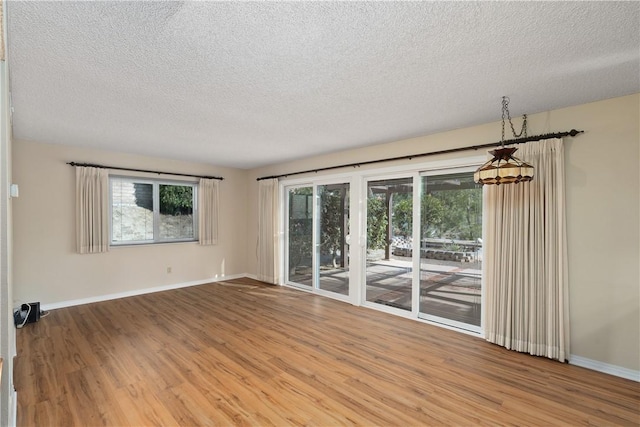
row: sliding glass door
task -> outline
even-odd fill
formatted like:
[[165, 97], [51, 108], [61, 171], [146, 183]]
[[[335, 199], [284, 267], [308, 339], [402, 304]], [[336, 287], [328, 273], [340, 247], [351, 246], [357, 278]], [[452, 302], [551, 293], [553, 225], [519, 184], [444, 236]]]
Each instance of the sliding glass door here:
[[453, 167], [449, 169], [440, 168], [432, 171], [415, 170], [384, 175], [355, 177], [351, 179], [361, 185], [354, 186], [340, 180], [301, 181], [284, 187], [285, 227], [285, 283], [308, 291], [368, 306], [407, 317], [419, 318], [474, 332], [481, 332], [482, 304], [482, 188], [473, 181], [473, 166]]
[[325, 185], [317, 185], [318, 215], [317, 227], [318, 237], [316, 245], [316, 276], [318, 280], [318, 288], [324, 290], [348, 296], [349, 290], [349, 250], [346, 238], [349, 233], [349, 184], [345, 183]]
[[348, 182], [331, 184], [286, 187], [287, 213], [285, 261], [286, 265], [286, 282], [296, 286], [308, 288], [314, 291], [326, 292], [345, 296], [349, 294], [349, 248], [347, 239], [349, 234], [349, 205], [350, 195]]
[[287, 233], [287, 255], [286, 259], [287, 263], [287, 277], [288, 281], [304, 286], [309, 287], [313, 286], [313, 187], [298, 187], [287, 189], [288, 210]]
[[367, 185], [366, 268], [366, 301], [408, 311], [412, 311], [412, 256], [411, 252], [413, 227], [413, 177], [394, 179], [369, 181]]
[[474, 182], [472, 172], [465, 173], [424, 175], [421, 177], [420, 254], [420, 290], [419, 311], [421, 317], [479, 332], [481, 323], [482, 221], [482, 188]]

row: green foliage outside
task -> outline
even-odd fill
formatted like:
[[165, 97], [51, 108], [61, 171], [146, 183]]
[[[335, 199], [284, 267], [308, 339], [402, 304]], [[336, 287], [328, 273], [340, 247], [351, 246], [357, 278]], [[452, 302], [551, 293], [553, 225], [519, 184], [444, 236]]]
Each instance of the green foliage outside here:
[[[478, 188], [434, 191], [421, 195], [421, 238], [440, 238], [460, 240], [476, 240], [482, 236], [482, 190]], [[310, 186], [289, 191], [289, 267], [292, 273], [297, 265], [311, 266], [313, 226], [311, 208], [313, 191]], [[320, 203], [318, 207], [321, 228], [319, 244], [323, 255], [331, 255], [333, 266], [336, 267], [344, 246], [343, 238], [347, 232], [343, 229], [348, 201], [343, 206], [344, 189], [319, 186], [318, 192]], [[387, 236], [388, 217], [385, 194], [372, 194], [367, 200], [367, 247], [371, 250], [383, 249], [389, 244]], [[410, 237], [413, 232], [413, 193], [393, 193], [392, 198], [392, 235]], [[178, 195], [172, 193], [172, 206], [180, 206]]]
[[312, 188], [307, 187], [290, 190], [289, 195], [289, 269], [291, 274], [295, 274], [295, 268], [302, 265], [311, 266], [312, 252], [312, 217], [309, 203], [312, 203]]
[[439, 235], [442, 225], [443, 219], [445, 215], [445, 207], [440, 199], [431, 194], [422, 195], [421, 204], [421, 215], [422, 233], [423, 237], [431, 237]]
[[[434, 191], [421, 196], [421, 220], [422, 228], [421, 233], [423, 238], [429, 237], [462, 240], [476, 240], [482, 236], [481, 214], [482, 210], [482, 190], [478, 188], [469, 189]], [[368, 198], [367, 228], [368, 249], [382, 249], [386, 246], [387, 216], [384, 194], [376, 194]], [[409, 193], [393, 193], [392, 198], [392, 235], [396, 236], [411, 237], [413, 232], [413, 195]]]
[[[367, 217], [367, 233], [368, 249], [384, 249], [388, 243], [387, 238], [388, 214], [386, 204], [386, 195], [381, 193], [372, 195], [368, 198]], [[394, 193], [392, 196], [392, 218], [391, 222], [392, 228], [392, 235], [409, 237], [412, 235], [413, 213], [413, 202], [411, 193]]]
[[[160, 184], [159, 189], [160, 213], [166, 215], [188, 215], [193, 213], [193, 187], [189, 186], [175, 185], [166, 185]], [[152, 211], [153, 209], [153, 197], [152, 184], [144, 183], [134, 183], [135, 200], [136, 205]]]
[[386, 209], [386, 204], [383, 196], [379, 195], [374, 195], [368, 198], [367, 203], [367, 243], [368, 249], [383, 249], [387, 244], [387, 227], [388, 221]]
[[346, 197], [346, 190], [338, 188], [332, 189], [327, 189], [326, 186], [318, 186], [318, 192], [320, 199], [320, 204], [319, 209], [321, 221], [321, 229], [320, 242], [322, 253], [331, 255], [333, 268], [337, 268], [338, 253], [342, 255], [344, 244], [343, 238], [346, 233], [345, 226], [345, 216], [347, 216], [348, 204]]
[[[420, 212], [422, 228], [422, 237], [430, 237], [461, 240], [475, 240], [482, 236], [482, 193], [480, 189], [469, 188], [455, 191], [435, 191], [429, 194], [422, 194]], [[394, 204], [393, 219], [394, 235], [411, 236], [412, 205], [409, 200], [403, 200]]]
[[160, 209], [160, 213], [167, 215], [180, 215], [191, 214], [193, 211], [193, 187], [189, 186], [169, 185], [159, 185]]
[[408, 237], [412, 236], [413, 228], [413, 195], [410, 193], [398, 193], [393, 195], [392, 200], [392, 223], [393, 229], [392, 234], [395, 236], [401, 236]]
[[[330, 256], [333, 267], [338, 267], [338, 260], [342, 261], [344, 249], [345, 225], [345, 218], [348, 214], [348, 188], [345, 184], [345, 188], [338, 188], [334, 186], [330, 189], [325, 186], [318, 186], [319, 201], [318, 212], [320, 216], [320, 231], [319, 242], [321, 250], [321, 260], [325, 254]], [[313, 224], [312, 219], [312, 188], [306, 187], [289, 190], [289, 271], [294, 274], [294, 269], [299, 266], [310, 266], [312, 251]]]
[[427, 236], [423, 233], [424, 237], [432, 237], [447, 238], [461, 240], [475, 240], [482, 236], [482, 224], [481, 220], [482, 208], [482, 189], [466, 189], [451, 191], [434, 191], [431, 196], [441, 205], [441, 209], [437, 208], [431, 213], [432, 218], [427, 218]]
[[[482, 233], [481, 213], [482, 207], [482, 191], [478, 189], [464, 189], [451, 191], [435, 191], [429, 194], [423, 194], [421, 200], [421, 209], [422, 237], [444, 238], [462, 240], [475, 240], [481, 237]], [[412, 210], [411, 199], [404, 199], [394, 203], [393, 218], [394, 235], [411, 236], [412, 230], [411, 226]]]

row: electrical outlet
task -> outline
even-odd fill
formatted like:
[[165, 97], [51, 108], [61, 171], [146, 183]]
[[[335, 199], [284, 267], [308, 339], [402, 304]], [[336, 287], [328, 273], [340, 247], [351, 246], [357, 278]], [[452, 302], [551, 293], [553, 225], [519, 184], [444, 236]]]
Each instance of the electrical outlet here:
[[167, 274], [173, 273], [172, 272], [172, 267], [167, 267]]

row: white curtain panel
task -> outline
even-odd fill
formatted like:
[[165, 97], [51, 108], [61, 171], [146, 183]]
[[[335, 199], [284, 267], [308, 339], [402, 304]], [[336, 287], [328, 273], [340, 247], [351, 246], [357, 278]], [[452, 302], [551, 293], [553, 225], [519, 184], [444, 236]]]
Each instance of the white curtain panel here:
[[515, 156], [533, 165], [535, 169], [533, 181], [524, 183], [485, 186], [485, 220], [487, 224], [484, 251], [486, 305], [485, 310], [485, 336], [488, 341], [517, 351], [564, 361], [569, 357], [569, 316], [566, 232], [564, 155], [562, 139], [551, 139], [519, 145]]
[[198, 195], [198, 225], [199, 241], [200, 245], [213, 245], [217, 244], [218, 238], [219, 193], [219, 180], [213, 179], [206, 179], [202, 178], [199, 180]]
[[278, 284], [279, 280], [280, 260], [279, 241], [279, 188], [277, 179], [266, 179], [258, 181], [258, 236], [257, 249], [258, 269], [257, 278], [262, 281], [274, 284]]
[[76, 233], [77, 253], [84, 254], [107, 252], [109, 248], [109, 233], [108, 229], [109, 213], [108, 207], [109, 193], [109, 186], [108, 171], [101, 168], [76, 166]]

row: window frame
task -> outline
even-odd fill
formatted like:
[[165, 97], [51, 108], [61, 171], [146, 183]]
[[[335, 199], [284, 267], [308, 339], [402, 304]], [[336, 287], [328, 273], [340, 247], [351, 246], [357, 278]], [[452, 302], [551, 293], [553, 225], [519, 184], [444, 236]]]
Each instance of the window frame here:
[[[198, 223], [199, 225], [198, 196], [198, 190], [199, 186], [197, 181], [188, 181], [161, 179], [142, 177], [127, 175], [109, 175], [109, 246], [114, 247], [148, 245], [174, 243], [199, 242]], [[148, 184], [152, 185], [153, 218], [153, 240], [148, 240], [114, 241], [113, 230], [113, 210], [114, 206], [113, 197], [113, 181], [120, 180], [137, 184]], [[160, 196], [159, 191], [160, 185], [184, 186], [192, 188], [192, 194], [193, 200], [192, 204], [193, 238], [177, 238], [169, 239], [160, 237]]]

